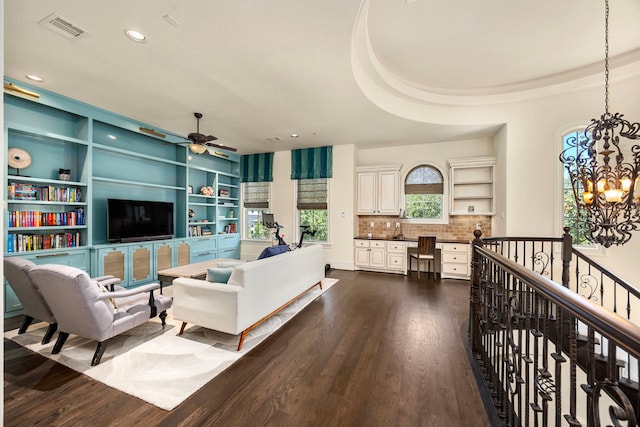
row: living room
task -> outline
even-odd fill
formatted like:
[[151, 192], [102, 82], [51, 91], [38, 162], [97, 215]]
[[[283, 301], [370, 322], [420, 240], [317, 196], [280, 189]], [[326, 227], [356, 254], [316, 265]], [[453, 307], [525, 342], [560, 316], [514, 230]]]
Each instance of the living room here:
[[[184, 136], [195, 129], [194, 111], [204, 112], [199, 129], [244, 154], [275, 152], [269, 209], [285, 228], [287, 241], [297, 241], [296, 183], [290, 176], [291, 149], [333, 146], [333, 174], [329, 181], [328, 211], [329, 225], [328, 241], [323, 243], [326, 262], [338, 270], [354, 271], [353, 239], [360, 234], [361, 221], [375, 222], [374, 228], [390, 235], [386, 222], [416, 223], [399, 215], [359, 217], [356, 213], [356, 167], [400, 164], [400, 186], [414, 166], [430, 164], [442, 172], [446, 198], [449, 186], [448, 160], [464, 158], [495, 156], [495, 213], [487, 219], [491, 236], [561, 236], [563, 224], [562, 165], [558, 159], [565, 133], [587, 125], [603, 113], [602, 5], [571, 1], [551, 13], [552, 3], [534, 9], [527, 18], [520, 5], [503, 11], [497, 2], [480, 11], [462, 1], [457, 5], [469, 9], [463, 13], [450, 10], [434, 13], [427, 1], [408, 1], [392, 7], [371, 1], [327, 3], [280, 1], [274, 6], [244, 2], [240, 5], [177, 5], [172, 3], [110, 6], [57, 1], [44, 4], [4, 1], [4, 71], [7, 78], [84, 102]], [[633, 123], [640, 117], [640, 55], [637, 2], [625, 1], [612, 6], [610, 110], [621, 112]], [[639, 281], [634, 261], [640, 250], [640, 239], [636, 236], [623, 246], [594, 250], [593, 255], [603, 265], [631, 283]], [[53, 12], [88, 32], [78, 40], [68, 41], [37, 23]], [[269, 242], [240, 237], [240, 259], [254, 259]], [[568, 35], [566, 22], [595, 22], [594, 35]], [[130, 42], [123, 34], [123, 28], [138, 25], [140, 31], [150, 30], [147, 43]], [[462, 23], [487, 39], [457, 38]], [[443, 64], [451, 60], [440, 75], [426, 74], [433, 62]], [[433, 46], [448, 40], [451, 51], [445, 53]], [[26, 74], [42, 74], [42, 84], [27, 80]], [[472, 239], [476, 221], [468, 222], [468, 240]], [[410, 58], [420, 58], [420, 67], [407, 67]], [[473, 75], [473, 68], [479, 75], [466, 82], [459, 74]], [[450, 217], [438, 224], [445, 235]], [[428, 47], [409, 43], [424, 39], [429, 40]], [[424, 23], [432, 14], [444, 21]], [[517, 29], [522, 20], [528, 22], [526, 32]], [[407, 83], [413, 75], [416, 85]]]

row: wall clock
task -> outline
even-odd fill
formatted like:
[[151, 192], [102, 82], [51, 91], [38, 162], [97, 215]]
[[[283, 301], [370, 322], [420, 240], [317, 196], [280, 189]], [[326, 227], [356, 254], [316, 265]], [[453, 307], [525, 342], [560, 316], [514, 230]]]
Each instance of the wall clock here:
[[32, 160], [30, 154], [26, 151], [20, 148], [14, 147], [8, 149], [8, 166], [16, 169], [17, 171], [16, 175], [20, 175], [20, 169], [26, 168], [30, 165]]

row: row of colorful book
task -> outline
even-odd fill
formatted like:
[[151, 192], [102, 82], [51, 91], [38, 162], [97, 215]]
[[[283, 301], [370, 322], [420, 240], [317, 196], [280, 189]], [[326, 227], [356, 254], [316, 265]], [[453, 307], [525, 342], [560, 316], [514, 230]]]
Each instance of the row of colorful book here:
[[9, 234], [7, 244], [7, 252], [11, 253], [53, 249], [77, 247], [81, 245], [81, 236], [79, 232], [74, 233], [42, 234]]
[[45, 186], [38, 186], [33, 184], [13, 183], [8, 184], [8, 200], [32, 200], [45, 201], [68, 202], [82, 202], [82, 191], [80, 187], [67, 187]]
[[188, 236], [190, 237], [194, 237], [212, 235], [211, 227], [207, 226], [189, 226], [188, 232]]
[[84, 209], [80, 208], [73, 211], [65, 212], [53, 212], [31, 211], [8, 211], [8, 227], [34, 227], [57, 226], [70, 226], [85, 225], [85, 218]]

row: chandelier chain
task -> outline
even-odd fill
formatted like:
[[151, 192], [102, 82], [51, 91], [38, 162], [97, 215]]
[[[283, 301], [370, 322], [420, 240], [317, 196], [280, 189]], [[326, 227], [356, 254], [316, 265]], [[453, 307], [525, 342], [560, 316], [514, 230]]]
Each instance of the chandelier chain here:
[[609, 117], [609, 24], [609, 5], [608, 0], [605, 0], [605, 115]]

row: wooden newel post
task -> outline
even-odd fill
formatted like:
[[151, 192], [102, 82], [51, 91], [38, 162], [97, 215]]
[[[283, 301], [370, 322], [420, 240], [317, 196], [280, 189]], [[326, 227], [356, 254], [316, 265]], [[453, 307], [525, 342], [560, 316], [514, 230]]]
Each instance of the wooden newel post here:
[[563, 233], [562, 256], [562, 284], [564, 287], [569, 288], [570, 272], [570, 264], [572, 256], [572, 238], [569, 227], [563, 227], [564, 235]]
[[471, 275], [470, 306], [470, 315], [469, 319], [470, 325], [470, 336], [471, 350], [474, 355], [478, 355], [480, 351], [480, 321], [481, 297], [480, 276], [481, 270], [480, 261], [480, 257], [475, 248], [479, 248], [483, 247], [483, 243], [481, 239], [482, 231], [480, 230], [474, 230], [473, 234], [475, 238], [472, 243], [472, 259], [471, 266], [472, 270]]

